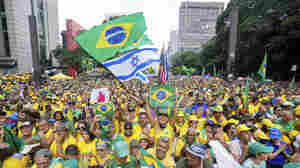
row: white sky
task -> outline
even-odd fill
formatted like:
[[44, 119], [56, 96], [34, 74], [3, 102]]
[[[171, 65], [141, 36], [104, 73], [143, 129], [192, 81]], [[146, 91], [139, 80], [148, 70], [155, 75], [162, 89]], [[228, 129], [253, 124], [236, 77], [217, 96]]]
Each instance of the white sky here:
[[[88, 29], [96, 25], [100, 25], [104, 19], [104, 15], [108, 13], [129, 12], [131, 13], [143, 11], [145, 16], [148, 29], [146, 33], [155, 44], [156, 46], [160, 46], [164, 43], [167, 44], [169, 37], [170, 31], [177, 28], [178, 23], [179, 19], [178, 15], [180, 3], [185, 0], [83, 0], [58, 0], [59, 10], [59, 19], [60, 31], [66, 29], [66, 19], [73, 19], [83, 26], [84, 28]], [[230, 0], [211, 0], [211, 1], [228, 3]], [[206, 2], [210, 0], [189, 0], [192, 1]]]

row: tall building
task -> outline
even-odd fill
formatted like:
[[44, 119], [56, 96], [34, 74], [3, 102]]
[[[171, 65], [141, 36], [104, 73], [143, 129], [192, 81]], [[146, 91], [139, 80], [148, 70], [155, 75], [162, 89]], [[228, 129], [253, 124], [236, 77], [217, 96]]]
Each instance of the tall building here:
[[217, 18], [224, 10], [224, 3], [216, 2], [182, 2], [179, 11], [179, 19], [178, 42], [178, 48], [180, 52], [187, 51], [200, 51], [202, 46], [210, 40], [215, 34], [215, 29]]
[[172, 64], [172, 56], [176, 54], [175, 53], [179, 52], [178, 51], [178, 31], [176, 30], [172, 30], [170, 33], [170, 38], [168, 43], [169, 51], [170, 49], [170, 54], [168, 58], [169, 65], [170, 64]]
[[37, 19], [37, 25], [39, 41], [40, 57], [41, 63], [45, 63], [49, 59], [49, 55], [50, 51], [56, 48], [59, 36], [58, 15], [58, 4], [57, 0], [0, 0], [1, 21], [0, 28], [0, 66], [1, 64], [1, 60], [10, 60], [8, 59], [16, 60], [17, 64], [17, 72], [32, 72], [32, 57], [31, 40], [29, 24], [29, 20], [28, 16], [34, 14]]

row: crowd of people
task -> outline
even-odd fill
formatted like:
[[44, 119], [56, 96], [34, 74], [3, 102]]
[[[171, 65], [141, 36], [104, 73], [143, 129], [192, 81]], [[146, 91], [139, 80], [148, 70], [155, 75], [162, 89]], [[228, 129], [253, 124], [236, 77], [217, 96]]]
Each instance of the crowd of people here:
[[[151, 79], [150, 84], [143, 84], [134, 80], [121, 84], [114, 80], [95, 80], [81, 81], [77, 79], [65, 81], [55, 81], [47, 80], [38, 88], [32, 80], [30, 74], [15, 74], [17, 75], [1, 76], [0, 89], [0, 167], [7, 168], [129, 168], [223, 168], [228, 163], [220, 163], [220, 152], [214, 149], [211, 142], [217, 143], [243, 168], [300, 168], [300, 89], [283, 87], [277, 82], [264, 82], [245, 80], [236, 80], [228, 81], [217, 77], [179, 78], [169, 82], [176, 87], [176, 103], [174, 107], [164, 108], [151, 107], [149, 101], [150, 97], [149, 88], [160, 83]], [[108, 88], [110, 92], [110, 100], [114, 106], [114, 111], [110, 114], [98, 114], [97, 109], [97, 103], [90, 101], [90, 95], [93, 88]]]

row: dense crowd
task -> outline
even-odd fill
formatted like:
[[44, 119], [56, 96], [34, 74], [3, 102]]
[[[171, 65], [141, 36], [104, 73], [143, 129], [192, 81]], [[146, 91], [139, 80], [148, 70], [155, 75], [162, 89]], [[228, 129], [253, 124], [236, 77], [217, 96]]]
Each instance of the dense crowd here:
[[[209, 168], [224, 167], [228, 163], [219, 163], [220, 152], [213, 149], [211, 142], [218, 143], [242, 168], [295, 168], [300, 167], [300, 88], [286, 88], [275, 82], [262, 82], [245, 79], [228, 81], [215, 77], [201, 77], [195, 78], [187, 77], [169, 82], [176, 87], [176, 105], [171, 108], [154, 108], [149, 105], [149, 88], [159, 82], [152, 80], [148, 85], [135, 81], [131, 81], [121, 84], [113, 80], [81, 81], [77, 79], [65, 81], [53, 81], [49, 79], [43, 83], [41, 87], [36, 87], [29, 74], [1, 76], [0, 101], [0, 167], [7, 168], [84, 168], [134, 168], [138, 167], [165, 168]], [[90, 97], [91, 91], [95, 88], [110, 88], [110, 100], [114, 105], [114, 113], [102, 115], [97, 112], [97, 103], [91, 102]]]

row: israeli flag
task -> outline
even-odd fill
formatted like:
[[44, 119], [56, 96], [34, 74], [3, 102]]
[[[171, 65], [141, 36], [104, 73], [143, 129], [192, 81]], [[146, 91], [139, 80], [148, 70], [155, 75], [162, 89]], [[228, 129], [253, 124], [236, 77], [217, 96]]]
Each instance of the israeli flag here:
[[154, 64], [159, 64], [160, 62], [158, 49], [154, 48], [142, 48], [144, 49], [139, 49], [128, 52], [115, 59], [104, 62], [103, 65], [108, 69], [121, 81], [126, 81], [135, 78], [140, 80], [144, 83], [149, 83], [148, 79], [146, 75], [141, 72]]

